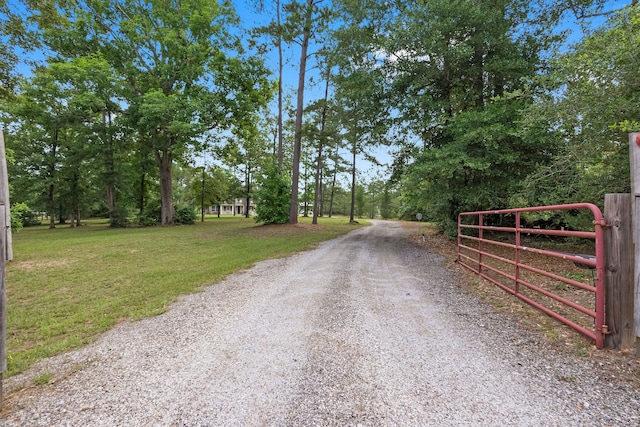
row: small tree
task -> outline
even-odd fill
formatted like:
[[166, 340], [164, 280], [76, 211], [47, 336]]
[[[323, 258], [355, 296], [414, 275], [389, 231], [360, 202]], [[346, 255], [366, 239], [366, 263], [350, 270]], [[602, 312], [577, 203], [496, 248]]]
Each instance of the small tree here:
[[257, 194], [256, 214], [255, 221], [268, 224], [285, 224], [289, 219], [290, 197], [290, 183], [283, 175], [279, 174], [277, 165], [269, 167], [266, 174], [262, 180], [260, 188]]

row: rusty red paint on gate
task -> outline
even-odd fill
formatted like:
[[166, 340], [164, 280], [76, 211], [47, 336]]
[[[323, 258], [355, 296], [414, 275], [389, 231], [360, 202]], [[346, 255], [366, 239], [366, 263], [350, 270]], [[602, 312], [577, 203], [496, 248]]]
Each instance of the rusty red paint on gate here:
[[[606, 224], [599, 207], [589, 203], [572, 204], [461, 213], [458, 218], [458, 263], [498, 286], [509, 293], [594, 340], [597, 348], [604, 348], [604, 335], [608, 332], [604, 320], [604, 268], [605, 260], [604, 253], [603, 228]], [[521, 214], [529, 212], [562, 211], [568, 210], [589, 210], [593, 216], [594, 231], [577, 231], [531, 228], [522, 228]], [[594, 286], [523, 263], [521, 258], [522, 252], [531, 252], [546, 256], [568, 260], [595, 270], [595, 286]], [[522, 235], [533, 235], [574, 237], [593, 240], [594, 258], [530, 247], [522, 245]], [[568, 299], [557, 293], [531, 283], [522, 278], [523, 270], [550, 278], [593, 294], [593, 307], [586, 307]], [[524, 286], [528, 292], [533, 290], [533, 295], [542, 295], [560, 303], [593, 319], [593, 328], [588, 328], [573, 321], [533, 298], [524, 294]], [[493, 215], [515, 215], [515, 226], [485, 225], [486, 218]], [[504, 232], [515, 237], [514, 243], [485, 238], [485, 231]], [[508, 259], [491, 252], [491, 247], [503, 247], [515, 249], [514, 258]], [[505, 271], [487, 264], [486, 259], [494, 260], [513, 267], [513, 271]], [[472, 219], [475, 224], [464, 224], [465, 217]], [[471, 247], [465, 242], [475, 242], [478, 247]], [[504, 280], [489, 276], [490, 271]], [[468, 235], [469, 230], [477, 232], [477, 236]], [[509, 286], [506, 281], [514, 286]]]

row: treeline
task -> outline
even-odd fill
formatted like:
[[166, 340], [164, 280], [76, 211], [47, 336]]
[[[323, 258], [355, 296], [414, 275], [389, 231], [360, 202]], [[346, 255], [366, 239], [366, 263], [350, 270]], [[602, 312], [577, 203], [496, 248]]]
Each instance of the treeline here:
[[[353, 183], [351, 204], [342, 179], [347, 170], [355, 177], [355, 165], [348, 166], [342, 157], [343, 142], [336, 136], [340, 126], [332, 121], [332, 136], [320, 135], [317, 127], [327, 122], [327, 98], [308, 105], [305, 124], [296, 119], [303, 114], [280, 108], [276, 119], [268, 106], [281, 84], [265, 66], [265, 38], [293, 46], [303, 38], [317, 39], [334, 16], [313, 2], [290, 2], [281, 7], [285, 17], [276, 27], [242, 28], [232, 3], [203, 0], [180, 2], [85, 0], [77, 2], [50, 0], [35, 2], [17, 0], [0, 3], [0, 35], [4, 42], [0, 55], [2, 74], [1, 110], [10, 156], [11, 201], [48, 213], [50, 227], [69, 221], [73, 227], [85, 216], [107, 216], [112, 226], [164, 224], [194, 222], [196, 209], [239, 198], [247, 199], [247, 217], [250, 198], [259, 198], [259, 218], [266, 222], [295, 222], [299, 212], [324, 215], [358, 213], [395, 216], [389, 208], [368, 207], [376, 193], [364, 197], [361, 189], [380, 185], [372, 178]], [[284, 182], [274, 190], [295, 208], [290, 217], [285, 210], [269, 215], [268, 195], [263, 194], [277, 161], [277, 180]], [[290, 182], [295, 175], [300, 197], [293, 198]], [[315, 154], [329, 139], [322, 155]], [[22, 52], [34, 61], [20, 60]], [[396, 189], [385, 192], [398, 198]]]
[[[366, 11], [358, 1], [346, 1], [350, 25], [338, 32], [342, 49], [359, 50], [366, 61], [351, 67], [352, 80], [365, 69], [372, 82], [380, 82], [377, 101], [385, 104], [390, 117], [380, 128], [385, 137], [394, 134], [395, 162], [390, 179], [402, 188], [402, 214], [426, 213], [429, 219], [437, 221], [449, 234], [454, 234], [457, 214], [463, 211], [581, 202], [603, 204], [605, 192], [629, 192], [628, 132], [639, 129], [640, 105], [637, 86], [640, 81], [639, 55], [640, 10], [636, 2], [617, 2], [618, 10], [607, 10], [603, 1], [526, 2], [503, 0], [479, 1], [427, 1], [415, 2], [368, 1]], [[569, 46], [558, 24], [572, 17], [586, 32], [586, 36]], [[568, 216], [561, 221], [569, 226], [579, 226], [581, 219]]]
[[[192, 209], [178, 193], [188, 186], [174, 187], [178, 178], [189, 179], [191, 175], [175, 177], [187, 164], [190, 154], [203, 149], [209, 136], [224, 131], [237, 135], [255, 123], [245, 117], [258, 115], [272, 97], [272, 85], [261, 57], [255, 58], [243, 50], [237, 29], [237, 17], [229, 4], [204, 1], [177, 2], [97, 1], [64, 2], [52, 1], [3, 4], [5, 38], [23, 51], [29, 49], [28, 43], [34, 44], [47, 58], [32, 68], [30, 77], [16, 79], [15, 87], [6, 86], [3, 110], [7, 124], [7, 146], [13, 150], [14, 162], [10, 172], [14, 201], [23, 201], [48, 212], [53, 228], [56, 215], [78, 220], [81, 212], [107, 215], [115, 226], [124, 224], [135, 210], [141, 222], [173, 223], [180, 209]], [[6, 63], [14, 58], [5, 54]]]
[[[37, 1], [1, 0], [0, 5], [0, 109], [10, 156], [11, 199], [49, 213], [50, 220], [107, 215], [113, 225], [189, 222], [200, 204], [214, 205], [237, 197], [258, 200], [258, 218], [265, 222], [296, 222], [298, 214], [327, 215], [340, 212], [355, 217], [413, 218], [417, 212], [453, 234], [457, 215], [461, 211], [580, 202], [602, 203], [605, 192], [629, 192], [627, 132], [637, 130], [640, 115], [639, 8], [636, 1], [616, 2], [617, 10], [602, 0], [531, 1], [513, 0], [428, 0], [409, 2], [379, 0], [263, 1], [251, 4], [267, 24], [256, 28], [243, 28], [231, 2], [128, 0]], [[374, 164], [381, 149], [393, 152], [393, 163], [366, 174], [359, 170], [363, 158]], [[298, 66], [297, 90], [288, 97], [282, 68], [287, 61]], [[573, 19], [586, 35], [570, 43], [560, 24]], [[309, 71], [325, 97], [308, 100]], [[30, 64], [20, 59], [35, 48], [43, 57]], [[561, 221], [568, 227], [579, 227], [581, 219], [568, 216]], [[277, 56], [277, 70], [268, 70], [266, 58]]]

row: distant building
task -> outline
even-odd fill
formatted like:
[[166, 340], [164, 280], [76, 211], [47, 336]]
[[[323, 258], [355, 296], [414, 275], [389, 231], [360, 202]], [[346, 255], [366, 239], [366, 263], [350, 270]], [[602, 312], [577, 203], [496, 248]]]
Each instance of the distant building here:
[[[246, 199], [235, 199], [232, 203], [224, 202], [219, 205], [210, 206], [206, 212], [210, 214], [218, 214], [218, 208], [220, 208], [220, 215], [244, 215], [245, 213]], [[255, 215], [255, 204], [250, 200], [249, 209], [249, 215]]]

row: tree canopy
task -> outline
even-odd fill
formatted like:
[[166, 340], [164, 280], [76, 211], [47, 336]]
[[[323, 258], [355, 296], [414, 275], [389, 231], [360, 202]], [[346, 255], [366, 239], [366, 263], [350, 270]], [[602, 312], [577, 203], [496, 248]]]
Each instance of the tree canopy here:
[[[82, 215], [105, 215], [116, 225], [151, 216], [163, 224], [173, 223], [175, 209], [197, 204], [198, 182], [206, 182], [199, 199], [212, 204], [240, 196], [229, 189], [228, 172], [244, 185], [241, 197], [271, 203], [260, 217], [282, 222], [285, 196], [289, 203], [289, 223], [295, 223], [300, 210], [299, 190], [307, 203], [314, 200], [314, 219], [333, 212], [335, 195], [346, 213], [411, 218], [419, 211], [451, 233], [460, 211], [586, 201], [602, 205], [604, 192], [629, 191], [626, 133], [640, 127], [638, 36], [640, 10], [637, 1], [571, 0], [560, 1], [486, 0], [392, 2], [381, 0], [326, 0], [255, 2], [261, 21], [255, 29], [246, 27], [231, 1], [186, 0], [0, 0], [0, 113], [14, 161], [10, 168], [13, 199], [49, 213], [51, 227], [55, 218], [77, 224]], [[215, 157], [218, 166], [206, 171], [197, 163]], [[278, 52], [266, 48], [264, 35]], [[276, 87], [282, 98], [275, 107]]]

